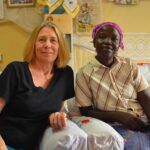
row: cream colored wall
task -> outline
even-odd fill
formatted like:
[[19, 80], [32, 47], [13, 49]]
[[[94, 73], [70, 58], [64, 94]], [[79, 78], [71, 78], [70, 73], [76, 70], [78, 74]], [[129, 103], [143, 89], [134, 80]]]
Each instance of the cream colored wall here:
[[0, 53], [2, 54], [3, 58], [2, 62], [0, 62], [0, 71], [3, 70], [6, 65], [10, 62], [16, 60], [22, 60], [23, 49], [26, 41], [30, 33], [28, 33], [23, 30], [19, 27], [13, 23], [9, 22], [2, 22], [4, 23], [0, 23]]
[[103, 21], [114, 21], [118, 23], [123, 28], [125, 32], [143, 32], [150, 33], [150, 21], [149, 17], [150, 11], [150, 0], [139, 0], [139, 4], [137, 5], [116, 5], [115, 3], [109, 2], [106, 0], [102, 0], [102, 12], [103, 10], [102, 17]]
[[79, 68], [86, 64], [91, 60], [92, 60], [95, 55], [95, 52], [87, 50], [88, 49], [75, 45], [74, 44], [74, 48], [73, 55], [74, 59], [72, 60], [74, 60], [73, 65], [74, 63], [73, 67], [75, 72], [77, 72]]

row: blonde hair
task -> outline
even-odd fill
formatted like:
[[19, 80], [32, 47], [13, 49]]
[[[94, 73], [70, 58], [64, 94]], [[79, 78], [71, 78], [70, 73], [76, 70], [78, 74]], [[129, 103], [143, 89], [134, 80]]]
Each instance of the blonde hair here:
[[28, 62], [28, 63], [32, 61], [35, 57], [35, 43], [38, 35], [41, 29], [45, 27], [49, 27], [49, 28], [53, 29], [57, 36], [58, 37], [59, 47], [57, 59], [56, 58], [55, 63], [56, 67], [61, 68], [65, 67], [67, 65], [70, 58], [70, 53], [67, 42], [66, 41], [63, 34], [62, 33], [57, 26], [53, 23], [46, 21], [45, 21], [35, 28], [31, 34], [31, 36], [30, 36], [24, 49], [24, 55], [23, 57], [24, 61]]

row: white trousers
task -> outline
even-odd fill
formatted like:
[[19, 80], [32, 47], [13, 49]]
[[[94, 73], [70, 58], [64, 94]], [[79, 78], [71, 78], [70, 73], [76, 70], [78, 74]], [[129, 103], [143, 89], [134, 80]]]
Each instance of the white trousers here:
[[73, 120], [75, 122], [68, 120], [66, 128], [62, 130], [56, 131], [58, 132], [53, 132], [52, 128], [49, 127], [46, 129], [41, 142], [40, 145], [40, 150], [123, 150], [124, 148], [124, 141], [123, 139], [111, 126], [104, 122], [90, 117], [90, 122], [85, 122], [83, 121], [89, 119], [88, 117], [74, 117]]
[[87, 134], [74, 123], [68, 119], [67, 126], [65, 129], [54, 132], [53, 132], [52, 128], [49, 127], [46, 129], [41, 142], [40, 146], [40, 150], [87, 150]]
[[78, 117], [73, 117], [72, 119], [88, 136], [87, 142], [88, 146], [88, 150], [124, 150], [124, 140], [122, 136], [114, 129], [108, 124], [102, 121], [91, 117], [80, 116]]

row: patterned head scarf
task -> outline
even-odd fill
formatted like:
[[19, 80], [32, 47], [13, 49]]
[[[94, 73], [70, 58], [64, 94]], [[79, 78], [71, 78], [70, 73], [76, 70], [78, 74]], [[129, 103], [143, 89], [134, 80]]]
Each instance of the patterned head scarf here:
[[102, 22], [104, 23], [97, 24], [94, 28], [92, 34], [93, 42], [95, 39], [96, 35], [101, 28], [108, 25], [112, 26], [119, 32], [120, 36], [120, 41], [119, 46], [122, 50], [124, 48], [123, 41], [123, 32], [119, 25], [113, 22]]

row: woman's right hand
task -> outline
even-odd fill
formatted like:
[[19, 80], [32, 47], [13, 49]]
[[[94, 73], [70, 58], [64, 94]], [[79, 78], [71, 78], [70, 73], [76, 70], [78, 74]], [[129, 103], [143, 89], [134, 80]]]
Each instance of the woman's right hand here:
[[57, 130], [65, 128], [67, 123], [67, 117], [66, 113], [62, 112], [54, 112], [56, 113], [52, 113], [49, 117], [49, 120], [52, 128], [55, 130]]
[[7, 147], [2, 137], [0, 135], [0, 150], [7, 150]]

